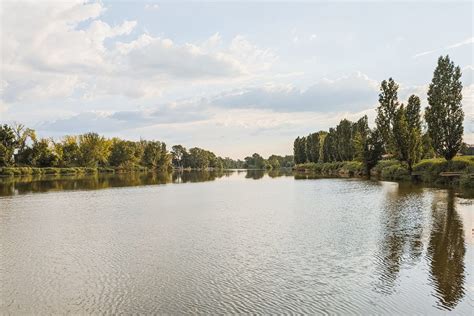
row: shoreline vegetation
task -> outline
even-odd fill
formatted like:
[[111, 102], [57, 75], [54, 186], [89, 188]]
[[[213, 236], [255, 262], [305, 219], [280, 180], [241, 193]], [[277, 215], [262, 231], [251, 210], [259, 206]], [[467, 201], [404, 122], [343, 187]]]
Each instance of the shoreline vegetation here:
[[453, 185], [468, 188], [474, 188], [474, 159], [472, 147], [463, 142], [463, 123], [461, 69], [452, 62], [448, 56], [440, 56], [427, 92], [427, 105], [422, 114], [421, 109], [421, 99], [416, 95], [409, 96], [405, 104], [399, 101], [398, 96], [399, 85], [391, 78], [382, 81], [380, 86], [379, 105], [376, 110], [375, 128], [369, 127], [367, 114], [355, 122], [343, 118], [337, 126], [326, 131], [315, 132], [295, 139], [293, 148], [296, 171], [323, 176], [340, 176], [344, 177], [363, 176], [394, 181], [410, 181], [438, 185]]

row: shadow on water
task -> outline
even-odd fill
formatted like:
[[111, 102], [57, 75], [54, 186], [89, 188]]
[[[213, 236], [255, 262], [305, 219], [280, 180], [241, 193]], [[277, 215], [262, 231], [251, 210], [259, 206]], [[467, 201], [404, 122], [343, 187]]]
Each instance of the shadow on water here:
[[[462, 221], [455, 208], [456, 193], [452, 190], [434, 191], [431, 214], [424, 214], [422, 201], [423, 189], [416, 185], [402, 184], [387, 192], [387, 197], [383, 208], [384, 212], [381, 217], [381, 227], [382, 237], [375, 256], [378, 279], [375, 283], [375, 291], [385, 294], [390, 294], [396, 291], [397, 286], [402, 268], [409, 268], [422, 260], [425, 243], [427, 247], [426, 256], [430, 271], [430, 283], [434, 290], [433, 296], [438, 300], [438, 308], [446, 310], [453, 310], [464, 296], [465, 292], [465, 255], [466, 251]], [[423, 229], [430, 229], [424, 234]], [[429, 237], [423, 239], [424, 235]]]
[[7, 196], [32, 193], [37, 193], [53, 191], [82, 190], [95, 190], [116, 187], [122, 187], [176, 183], [198, 182], [211, 181], [226, 176], [230, 176], [230, 171], [187, 171], [170, 173], [165, 172], [157, 173], [152, 172], [144, 173], [95, 174], [91, 175], [63, 176], [28, 176], [16, 178], [0, 178], [0, 196]]
[[453, 309], [463, 297], [465, 293], [464, 282], [465, 284], [465, 268], [464, 266], [466, 249], [465, 245], [463, 225], [460, 217], [455, 208], [455, 197], [454, 192], [448, 191], [447, 196], [435, 197], [432, 208], [432, 227], [427, 256], [430, 262], [431, 276], [431, 280], [435, 291], [435, 295], [438, 299], [438, 307], [449, 310]]

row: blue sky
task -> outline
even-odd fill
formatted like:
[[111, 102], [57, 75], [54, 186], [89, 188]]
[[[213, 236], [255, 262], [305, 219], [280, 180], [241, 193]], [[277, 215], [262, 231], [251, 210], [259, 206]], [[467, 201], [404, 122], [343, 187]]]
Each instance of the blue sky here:
[[23, 122], [35, 128], [41, 136], [57, 137], [94, 130], [105, 135], [134, 139], [142, 138], [163, 140], [170, 145], [177, 144], [207, 148], [220, 155], [241, 158], [253, 152], [290, 154], [294, 137], [333, 126], [343, 117], [355, 120], [366, 113], [373, 121], [380, 81], [391, 76], [400, 84], [400, 100], [405, 101], [411, 93], [418, 94], [426, 105], [426, 91], [439, 55], [448, 53], [463, 70], [466, 141], [473, 143], [473, 2], [338, 2], [192, 2], [40, 1], [32, 2], [4, 1], [1, 5], [1, 85], [0, 122]]

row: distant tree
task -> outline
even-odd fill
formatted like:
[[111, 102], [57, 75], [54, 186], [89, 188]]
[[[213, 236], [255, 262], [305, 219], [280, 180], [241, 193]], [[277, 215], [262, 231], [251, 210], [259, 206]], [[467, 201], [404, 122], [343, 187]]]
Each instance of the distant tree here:
[[307, 161], [306, 152], [306, 137], [297, 137], [294, 142], [294, 155], [295, 163], [298, 164], [304, 163]]
[[60, 164], [63, 166], [72, 167], [80, 165], [81, 155], [77, 136], [65, 136], [60, 143], [56, 145], [56, 151], [61, 153], [59, 154], [60, 160]]
[[173, 145], [172, 148], [171, 155], [172, 153], [172, 161], [174, 166], [178, 168], [182, 168], [183, 167], [184, 159], [187, 153], [187, 152], [186, 148], [181, 145]]
[[53, 167], [57, 165], [58, 161], [58, 157], [54, 152], [51, 140], [45, 139], [40, 139], [39, 141], [35, 141], [32, 147], [32, 151], [33, 155], [32, 164], [37, 167]]
[[79, 136], [79, 146], [81, 165], [89, 167], [96, 167], [100, 165], [106, 165], [110, 154], [111, 141], [106, 139], [102, 136], [100, 136], [96, 133], [87, 133]]
[[257, 153], [254, 153], [253, 155], [244, 159], [246, 168], [251, 169], [265, 169], [266, 167], [266, 162], [264, 158]]
[[377, 165], [378, 161], [382, 158], [382, 155], [384, 151], [383, 147], [384, 143], [381, 133], [376, 129], [369, 132], [368, 136], [363, 145], [363, 159], [362, 159], [364, 166], [366, 174], [370, 177], [370, 171], [373, 167]]
[[13, 128], [8, 125], [4, 124], [4, 126], [0, 125], [0, 166], [3, 167], [12, 165], [14, 162], [14, 152], [18, 145]]
[[378, 130], [379, 131], [384, 142], [385, 151], [393, 154], [394, 136], [393, 131], [393, 127], [396, 111], [399, 105], [398, 98], [398, 84], [390, 77], [388, 81], [384, 80], [381, 84], [379, 98], [379, 105], [377, 109], [376, 125]]
[[425, 117], [428, 127], [428, 132], [432, 141], [433, 146], [437, 154], [441, 155], [448, 161], [452, 159], [460, 149], [462, 142], [464, 113], [462, 109], [462, 94], [461, 71], [459, 66], [454, 66], [448, 55], [445, 57], [439, 57], [437, 66], [434, 72], [433, 78], [428, 91], [428, 105], [425, 110]]
[[323, 149], [322, 153], [323, 158], [323, 162], [330, 162], [335, 161], [337, 160], [336, 155], [337, 157], [336, 144], [336, 132], [334, 128], [330, 128], [328, 133], [325, 138], [323, 145]]
[[358, 161], [364, 161], [364, 154], [367, 141], [370, 133], [370, 129], [368, 125], [368, 119], [366, 115], [353, 124], [353, 137], [352, 139], [354, 151], [353, 158]]
[[168, 155], [165, 148], [163, 151], [163, 144], [158, 141], [144, 141], [144, 150], [142, 158], [141, 163], [145, 166], [152, 169], [160, 169], [165, 170], [170, 167], [169, 157], [165, 157]]
[[306, 138], [306, 157], [309, 162], [317, 163], [319, 161], [320, 143], [319, 134], [317, 133], [310, 133]]
[[267, 160], [267, 167], [273, 169], [278, 169], [281, 167], [281, 163], [280, 162], [282, 157], [281, 156], [271, 155]]
[[348, 119], [343, 119], [337, 126], [335, 132], [336, 138], [335, 136], [336, 160], [339, 161], [349, 161], [353, 159], [354, 151], [353, 141], [352, 134], [352, 124]]
[[140, 148], [139, 143], [135, 143], [131, 141], [128, 141], [115, 138], [112, 141], [111, 152], [108, 160], [110, 165], [118, 167], [128, 167], [133, 166], [139, 163], [141, 157], [140, 152]]

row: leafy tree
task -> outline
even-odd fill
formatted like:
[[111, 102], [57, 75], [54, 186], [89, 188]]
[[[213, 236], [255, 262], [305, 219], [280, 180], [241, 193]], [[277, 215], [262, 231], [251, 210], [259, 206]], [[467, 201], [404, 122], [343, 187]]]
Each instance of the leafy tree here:
[[272, 169], [279, 169], [281, 165], [280, 164], [280, 159], [278, 158], [282, 158], [275, 155], [271, 155], [267, 160], [267, 167], [271, 168]]
[[264, 158], [257, 153], [254, 153], [252, 156], [248, 157], [245, 158], [245, 166], [250, 169], [265, 169], [266, 167], [266, 162]]
[[319, 161], [320, 143], [319, 134], [317, 133], [311, 133], [313, 134], [309, 134], [306, 138], [306, 157], [309, 162], [313, 162], [316, 163]]
[[187, 152], [186, 148], [181, 145], [176, 145], [172, 146], [172, 152], [171, 150], [173, 165], [179, 168], [181, 168], [183, 167], [184, 157], [186, 156]]
[[353, 124], [353, 139], [352, 139], [354, 151], [354, 159], [358, 161], [364, 161], [364, 154], [367, 141], [370, 133], [370, 129], [368, 125], [368, 119], [366, 115]]
[[294, 142], [294, 155], [295, 163], [298, 164], [304, 163], [307, 161], [306, 152], [306, 138], [304, 137], [297, 137]]
[[140, 155], [140, 148], [139, 144], [131, 141], [127, 141], [115, 138], [112, 141], [110, 156], [108, 161], [110, 165], [120, 167], [132, 166], [136, 164], [140, 161], [141, 156]]
[[35, 142], [32, 147], [32, 165], [39, 167], [52, 167], [56, 166], [58, 162], [58, 158], [54, 151], [52, 147], [52, 142], [47, 139], [41, 139]]
[[80, 160], [83, 166], [92, 167], [96, 167], [99, 165], [106, 165], [110, 154], [111, 141], [106, 139], [102, 136], [100, 136], [96, 133], [87, 133], [79, 136], [79, 142]]
[[336, 144], [336, 132], [334, 128], [330, 128], [328, 133], [325, 138], [323, 145], [323, 162], [330, 162], [335, 161], [337, 160], [336, 155], [337, 157]]
[[422, 150], [421, 159], [428, 159], [433, 158], [437, 155], [436, 154], [432, 145], [432, 141], [430, 137], [428, 132], [426, 132], [422, 134], [422, 141], [421, 139], [422, 145]]
[[80, 162], [80, 150], [77, 136], [65, 136], [61, 142], [56, 147], [56, 152], [60, 152], [59, 156], [60, 158], [60, 163], [62, 166], [66, 166], [70, 167], [79, 166]]
[[335, 136], [336, 161], [349, 161], [353, 159], [354, 148], [353, 144], [352, 133], [352, 123], [346, 119], [342, 119], [336, 128], [335, 132]]
[[0, 166], [10, 166], [15, 162], [13, 157], [15, 149], [17, 146], [17, 141], [14, 130], [8, 125], [4, 124], [4, 126], [0, 125]]
[[393, 127], [396, 111], [399, 105], [398, 98], [398, 84], [390, 77], [388, 81], [384, 80], [381, 84], [379, 98], [379, 105], [377, 109], [376, 125], [384, 141], [385, 151], [392, 153], [393, 149], [394, 140]]
[[461, 71], [459, 66], [454, 66], [448, 55], [445, 57], [439, 57], [437, 66], [434, 72], [433, 78], [428, 91], [428, 105], [425, 110], [425, 117], [428, 127], [428, 132], [432, 141], [433, 146], [437, 154], [441, 155], [448, 161], [454, 157], [461, 147], [462, 142], [464, 113], [462, 109], [462, 94]]
[[158, 141], [144, 141], [144, 150], [142, 158], [142, 164], [147, 167], [153, 169], [157, 169], [166, 170], [171, 168], [171, 156], [167, 153], [165, 144]]
[[363, 145], [363, 159], [362, 159], [365, 169], [366, 174], [370, 176], [370, 171], [377, 163], [382, 157], [384, 149], [383, 147], [384, 143], [382, 136], [379, 130], [375, 129], [373, 131], [369, 131], [368, 137], [366, 139]]

